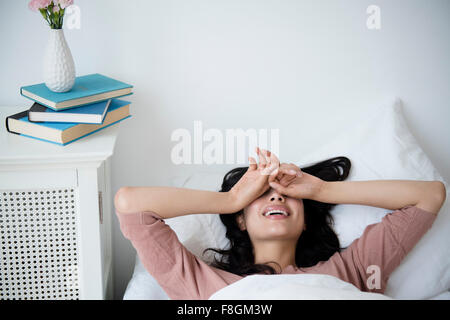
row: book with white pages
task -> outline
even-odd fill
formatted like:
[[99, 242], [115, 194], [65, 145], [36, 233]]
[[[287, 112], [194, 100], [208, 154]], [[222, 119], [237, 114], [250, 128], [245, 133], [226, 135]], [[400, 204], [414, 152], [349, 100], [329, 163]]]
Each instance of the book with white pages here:
[[30, 122], [28, 118], [28, 110], [23, 111], [6, 117], [5, 124], [8, 132], [22, 136], [48, 142], [63, 146], [78, 140], [117, 123], [127, 118], [131, 117], [130, 110], [130, 102], [124, 100], [112, 99], [104, 120], [102, 124], [76, 123], [38, 122]]
[[48, 108], [38, 103], [34, 103], [28, 112], [28, 118], [30, 122], [58, 122], [81, 123], [102, 124], [112, 99], [109, 100], [103, 101], [74, 108], [58, 111]]

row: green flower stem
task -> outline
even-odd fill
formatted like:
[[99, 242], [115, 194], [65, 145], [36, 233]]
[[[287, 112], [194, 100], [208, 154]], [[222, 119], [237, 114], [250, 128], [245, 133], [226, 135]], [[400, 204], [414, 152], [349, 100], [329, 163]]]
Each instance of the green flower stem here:
[[65, 7], [64, 10], [63, 8], [61, 12], [60, 10], [61, 14], [61, 29], [63, 27], [63, 23], [65, 12]]
[[51, 28], [51, 22], [49, 20], [46, 9], [39, 9], [39, 10], [41, 14], [47, 22]]
[[43, 9], [39, 9], [39, 11], [43, 17], [52, 29], [61, 29], [63, 26], [63, 20], [65, 12], [65, 9], [62, 9], [60, 5], [58, 5], [59, 9], [58, 11], [54, 12], [53, 11], [54, 6], [52, 2], [48, 7]]

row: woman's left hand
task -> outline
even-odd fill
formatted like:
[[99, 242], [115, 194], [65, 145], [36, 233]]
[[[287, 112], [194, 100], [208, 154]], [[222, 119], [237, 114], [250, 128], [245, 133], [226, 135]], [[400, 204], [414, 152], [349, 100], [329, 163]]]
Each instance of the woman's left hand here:
[[326, 181], [304, 172], [299, 168], [293, 164], [282, 164], [278, 170], [277, 176], [273, 174], [269, 176], [269, 185], [278, 192], [287, 196], [298, 199], [313, 199], [320, 191]]

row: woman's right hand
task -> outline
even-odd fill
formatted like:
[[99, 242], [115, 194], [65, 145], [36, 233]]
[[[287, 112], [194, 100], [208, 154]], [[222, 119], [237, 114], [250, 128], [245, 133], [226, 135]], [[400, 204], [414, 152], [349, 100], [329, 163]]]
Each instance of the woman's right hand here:
[[231, 189], [229, 192], [236, 212], [241, 210], [247, 206], [256, 199], [265, 193], [270, 188], [269, 183], [269, 176], [278, 174], [278, 170], [280, 163], [276, 155], [267, 150], [257, 148], [256, 150], [259, 160], [258, 164], [253, 157], [249, 157], [249, 167], [245, 174], [240, 179]]

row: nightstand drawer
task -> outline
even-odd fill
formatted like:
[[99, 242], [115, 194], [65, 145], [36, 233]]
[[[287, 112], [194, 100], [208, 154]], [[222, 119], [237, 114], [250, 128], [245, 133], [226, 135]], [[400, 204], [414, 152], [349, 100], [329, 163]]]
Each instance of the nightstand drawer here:
[[32, 189], [65, 188], [73, 188], [78, 186], [77, 175], [77, 169], [62, 169], [58, 170], [54, 169], [52, 170], [32, 170], [10, 171], [0, 171], [0, 189], [7, 189], [11, 190], [16, 189]]

